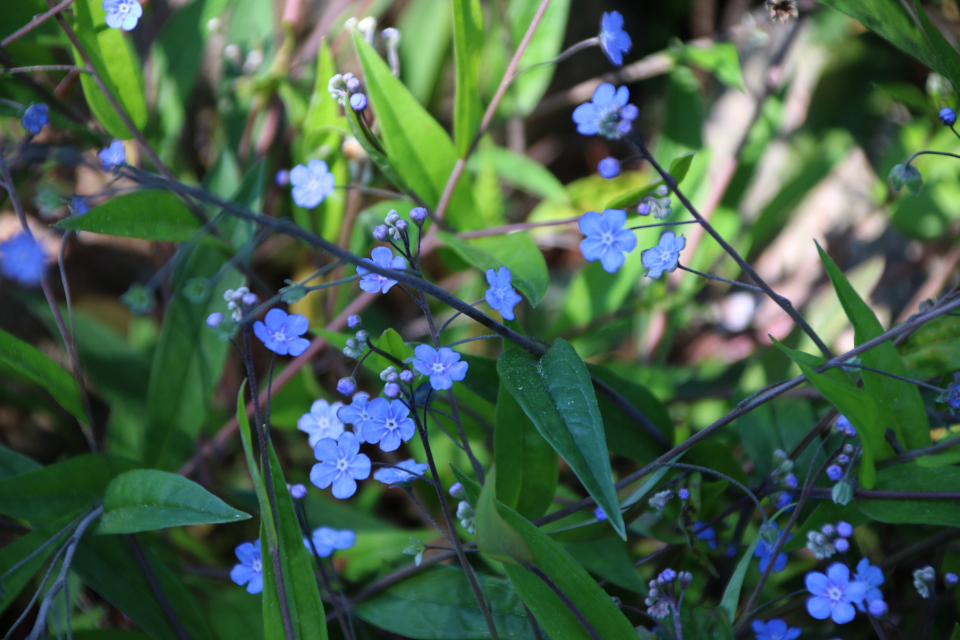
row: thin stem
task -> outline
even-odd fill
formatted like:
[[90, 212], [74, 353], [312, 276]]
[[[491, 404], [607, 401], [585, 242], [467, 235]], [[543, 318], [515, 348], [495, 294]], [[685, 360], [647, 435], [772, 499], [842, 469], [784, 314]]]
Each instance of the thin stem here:
[[517, 71], [514, 78], [528, 71], [541, 66], [552, 64], [558, 64], [580, 51], [589, 48], [600, 45], [600, 37], [592, 37], [579, 42], [573, 45], [561, 53], [553, 59], [529, 65]]
[[4, 574], [0, 575], [0, 585], [11, 575], [20, 568], [29, 562], [41, 553], [48, 547], [56, 542], [62, 535], [75, 526], [84, 518], [89, 514], [82, 514], [75, 519], [44, 542], [36, 549], [24, 558], [8, 569]]
[[699, 222], [696, 220], [688, 220], [684, 221], [677, 221], [657, 223], [648, 224], [631, 227], [627, 227], [628, 230], [635, 230], [668, 226], [674, 226], [692, 224], [696, 224]]
[[761, 293], [764, 293], [763, 289], [752, 285], [724, 278], [696, 270], [685, 266], [678, 263], [678, 267], [680, 269], [700, 276], [706, 278], [719, 281], [744, 288]]
[[[443, 332], [449, 324], [462, 314], [463, 312], [457, 311], [448, 319], [441, 325], [437, 331], [438, 334], [442, 334]], [[474, 307], [479, 304], [485, 300], [485, 298], [482, 298], [470, 304], [471, 307]]]
[[583, 614], [563, 591], [554, 581], [535, 565], [532, 564], [525, 567], [542, 580], [554, 592], [577, 619], [581, 625], [594, 640], [602, 640], [602, 638], [596, 630], [584, 616]]
[[76, 0], [65, 0], [45, 13], [34, 16], [28, 23], [0, 42], [0, 49], [4, 49], [14, 42], [42, 24], [47, 20], [70, 6]]
[[511, 232], [544, 227], [565, 225], [578, 222], [583, 216], [574, 216], [574, 217], [551, 221], [539, 222], [530, 222], [518, 223], [473, 231], [464, 232], [456, 234], [460, 238], [467, 239], [507, 234]]
[[946, 393], [947, 390], [937, 386], [917, 380], [901, 376], [875, 368], [857, 363], [847, 363], [843, 368], [851, 367], [872, 372], [924, 388], [940, 393]]
[[906, 165], [910, 165], [914, 159], [922, 155], [936, 155], [956, 158], [960, 160], [960, 155], [952, 153], [946, 152], [935, 151], [927, 150], [917, 152], [910, 156], [904, 164]]
[[0, 75], [9, 74], [22, 74], [35, 72], [52, 71], [64, 71], [94, 74], [94, 70], [85, 67], [81, 67], [73, 65], [33, 65], [35, 66], [13, 67], [4, 69], [0, 69]]
[[930, 455], [944, 451], [960, 444], [960, 436], [954, 438], [950, 438], [928, 448], [915, 450], [908, 452], [877, 462], [876, 467], [878, 470], [887, 467], [905, 463], [927, 455]]
[[444, 413], [430, 407], [429, 411], [430, 415], [439, 429], [450, 439], [452, 443], [462, 451], [466, 452], [466, 451], [462, 443], [447, 430], [435, 415], [438, 413], [447, 417], [452, 421], [453, 419], [451, 415]]
[[189, 635], [178, 617], [169, 600], [164, 593], [152, 569], [149, 565], [134, 535], [127, 534], [125, 537], [137, 563], [147, 582], [151, 592], [177, 636], [181, 640], [190, 640]]
[[502, 336], [495, 334], [489, 334], [467, 338], [443, 345], [445, 347], [451, 347], [470, 342], [482, 340], [493, 339], [502, 339]]
[[[454, 544], [451, 535], [446, 532], [434, 519], [418, 499], [413, 491], [411, 487], [403, 487], [412, 501], [422, 514], [441, 534], [453, 547]], [[442, 486], [438, 488], [442, 493]], [[452, 535], [456, 535], [455, 530]]]

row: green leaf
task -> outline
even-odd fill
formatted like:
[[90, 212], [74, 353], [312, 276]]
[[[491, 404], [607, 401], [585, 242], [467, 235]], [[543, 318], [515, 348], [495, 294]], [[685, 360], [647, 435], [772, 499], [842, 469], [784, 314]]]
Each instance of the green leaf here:
[[[650, 194], [665, 183], [661, 180], [646, 186], [618, 196], [606, 204], [605, 209], [621, 209], [638, 204], [644, 197]], [[673, 160], [670, 166], [669, 173], [676, 181], [679, 186], [682, 183], [688, 173], [693, 161], [695, 152], [688, 152]]]
[[[641, 594], [646, 594], [648, 589], [641, 579], [627, 546], [624, 541], [614, 538], [608, 534], [605, 538], [587, 541], [565, 544], [564, 548], [588, 571], [619, 586]], [[605, 530], [609, 532], [609, 526]]]
[[477, 172], [489, 162], [499, 179], [509, 185], [544, 199], [550, 199], [568, 203], [570, 198], [564, 186], [550, 171], [530, 157], [516, 153], [506, 148], [490, 145], [485, 147], [481, 145], [480, 149], [471, 156], [466, 165], [471, 172]]
[[102, 454], [86, 454], [0, 481], [0, 513], [10, 517], [37, 522], [46, 522], [87, 509], [101, 501], [107, 486], [116, 475], [130, 470], [138, 466], [132, 461]]
[[690, 45], [682, 48], [678, 56], [682, 61], [713, 73], [719, 81], [725, 85], [745, 92], [745, 87], [736, 46], [732, 43], [725, 42], [723, 43], [716, 43], [706, 47]]
[[951, 636], [951, 640], [960, 640], [960, 623], [957, 623], [954, 628], [953, 632]]
[[37, 463], [27, 456], [0, 445], [0, 480], [26, 473], [39, 469], [41, 465]]
[[75, 379], [52, 360], [36, 348], [0, 329], [0, 367], [8, 368], [17, 377], [35, 383], [51, 395], [58, 404], [86, 425], [87, 420], [79, 390]]
[[[954, 527], [960, 526], [960, 510], [955, 499], [947, 500], [920, 500], [911, 498], [907, 499], [860, 499], [857, 504], [861, 512], [873, 519], [890, 524], [923, 524]], [[960, 492], [960, 468], [956, 467], [928, 468], [913, 462], [878, 470], [874, 489], [897, 492], [917, 491], [938, 492]]]
[[[413, 350], [407, 346], [400, 335], [393, 328], [389, 328], [382, 333], [377, 345], [379, 349], [393, 356], [398, 360], [403, 361], [408, 357], [413, 355]], [[379, 354], [377, 354], [378, 369], [381, 371], [390, 366], [397, 366], [394, 362]]]
[[900, 346], [900, 352], [909, 372], [908, 377], [923, 379], [949, 374], [960, 369], [960, 317], [945, 315], [929, 321], [910, 335]]
[[760, 536], [755, 536], [753, 540], [744, 553], [734, 572], [731, 576], [723, 595], [720, 606], [727, 614], [730, 620], [735, 619], [740, 594], [745, 576], [753, 558], [754, 551], [757, 545], [760, 540]]
[[[892, 427], [899, 442], [908, 450], [929, 447], [931, 442], [925, 406], [916, 385], [866, 370], [861, 370], [866, 392], [872, 396], [881, 414], [886, 417], [884, 427]], [[818, 252], [846, 314], [855, 330], [855, 345], [860, 345], [883, 334], [883, 328], [873, 312], [852, 287], [842, 272], [817, 243]], [[885, 342], [861, 354], [863, 365], [906, 377], [909, 373], [893, 342]]]
[[[64, 529], [74, 518], [69, 516], [32, 531], [22, 536], [0, 548], [0, 576], [5, 576], [0, 591], [0, 614], [17, 600], [18, 595], [42, 566], [51, 553], [62, 543], [66, 536]], [[15, 570], [8, 574], [13, 567], [35, 552], [38, 554]], [[51, 542], [45, 549], [40, 550], [41, 545]]]
[[542, 254], [530, 235], [526, 232], [519, 232], [508, 236], [486, 237], [464, 240], [450, 233], [440, 232], [438, 237], [464, 260], [484, 273], [489, 269], [497, 269], [503, 265], [511, 269], [513, 285], [526, 296], [532, 306], [539, 304], [549, 285], [549, 274]]
[[[421, 103], [425, 104], [429, 102], [441, 70], [449, 57], [449, 47], [452, 31], [449, 27], [452, 14], [452, 6], [450, 2], [431, 0], [412, 0], [405, 5], [397, 26], [403, 35], [403, 40], [399, 49], [402, 76], [412, 95]], [[403, 42], [414, 42], [416, 46], [406, 46]]]
[[58, 228], [154, 241], [173, 242], [183, 242], [189, 240], [201, 227], [201, 223], [175, 193], [162, 190], [142, 190], [112, 198], [93, 208], [84, 215], [64, 218], [54, 225]]
[[612, 478], [602, 419], [594, 392], [589, 372], [572, 346], [559, 338], [539, 361], [531, 354], [514, 349], [506, 350], [497, 362], [502, 383], [522, 408], [544, 438], [570, 466], [590, 495], [607, 514], [611, 525], [621, 537], [625, 537], [625, 528]]
[[[603, 420], [607, 445], [611, 451], [643, 463], [650, 461], [659, 456], [664, 449], [654, 440], [629, 416], [602, 392], [597, 398]], [[587, 364], [587, 368], [591, 375], [605, 383], [650, 419], [663, 435], [667, 442], [673, 442], [674, 438], [673, 422], [665, 405], [656, 396], [643, 386], [623, 379], [608, 369], [597, 365]]]
[[[354, 607], [352, 611], [365, 622], [393, 634], [418, 640], [484, 640], [491, 636], [465, 576], [459, 568], [437, 566], [418, 573]], [[519, 640], [536, 640], [519, 597], [510, 582], [481, 574], [478, 579], [487, 596], [494, 623], [501, 638], [515, 638]]]
[[107, 487], [104, 499], [104, 512], [97, 531], [102, 534], [124, 534], [180, 526], [200, 524], [214, 524], [240, 521], [250, 518], [248, 514], [234, 509], [196, 483], [177, 474], [154, 470], [135, 470], [116, 476]]
[[459, 157], [465, 157], [473, 139], [479, 127], [483, 112], [479, 89], [479, 59], [484, 40], [484, 24], [482, 7], [479, 0], [452, 0], [454, 23], [454, 54], [456, 74], [456, 86], [454, 102], [454, 136]]
[[[112, 95], [123, 108], [136, 128], [142, 130], [147, 120], [147, 111], [140, 72], [140, 63], [121, 30], [106, 28], [105, 23], [105, 13], [100, 0], [80, 0], [74, 4], [74, 29], [80, 42], [92, 61], [96, 71]], [[91, 110], [110, 135], [122, 139], [129, 139], [133, 137], [102, 93], [91, 75], [83, 72], [80, 76], [82, 88]], [[78, 66], [86, 67], [86, 63], [75, 49], [74, 58]]]
[[[518, 65], [519, 69], [554, 59], [560, 53], [567, 25], [570, 6], [570, 0], [552, 0], [544, 14], [526, 49]], [[540, 103], [555, 73], [556, 65], [546, 64], [540, 67], [524, 72], [515, 79], [505, 98], [502, 110], [514, 115], [526, 116]], [[541, 3], [525, 0], [509, 0], [506, 15], [513, 43], [521, 42]]]
[[300, 154], [303, 160], [328, 139], [340, 137], [336, 129], [344, 129], [347, 125], [344, 117], [340, 116], [338, 104], [327, 89], [328, 82], [336, 72], [335, 61], [327, 40], [322, 38], [318, 50], [315, 81], [305, 119], [304, 119], [300, 141]]
[[506, 522], [497, 509], [496, 498], [496, 468], [490, 470], [487, 480], [477, 503], [476, 514], [477, 546], [482, 553], [500, 562], [523, 566], [527, 566], [534, 561], [533, 553], [523, 537]]
[[919, 0], [914, 0], [914, 8], [921, 27], [928, 43], [938, 63], [943, 75], [953, 84], [954, 88], [960, 87], [960, 54], [946, 39], [939, 29], [933, 24]]

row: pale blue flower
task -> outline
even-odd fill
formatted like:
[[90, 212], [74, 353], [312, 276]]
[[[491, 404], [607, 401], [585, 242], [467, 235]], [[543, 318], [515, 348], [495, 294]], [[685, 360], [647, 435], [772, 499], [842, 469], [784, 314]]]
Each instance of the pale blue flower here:
[[388, 400], [381, 397], [371, 400], [367, 408], [369, 419], [364, 425], [363, 434], [365, 441], [372, 444], [379, 443], [381, 450], [388, 452], [396, 450], [400, 445], [401, 441], [405, 442], [411, 439], [417, 430], [414, 422], [409, 416], [411, 411], [401, 400]]
[[32, 135], [38, 135], [42, 128], [49, 123], [49, 110], [47, 105], [42, 103], [28, 105], [21, 119], [21, 126]]
[[241, 563], [234, 566], [230, 573], [231, 580], [238, 585], [247, 585], [246, 589], [249, 594], [261, 593], [263, 589], [263, 579], [262, 558], [260, 541], [256, 539], [254, 543], [247, 542], [240, 544], [234, 551]]
[[366, 441], [364, 430], [370, 420], [368, 409], [370, 398], [369, 394], [361, 391], [356, 393], [351, 400], [351, 404], [341, 407], [337, 412], [338, 419], [345, 424], [350, 424], [354, 427], [354, 431], [361, 442]]
[[613, 65], [620, 67], [623, 63], [623, 55], [630, 51], [632, 44], [631, 38], [623, 29], [624, 20], [621, 14], [617, 11], [602, 14], [601, 31], [599, 35], [600, 44], [604, 53]]
[[[327, 527], [319, 527], [313, 531], [311, 536], [313, 545], [319, 557], [329, 557], [336, 550], [343, 550], [354, 546], [356, 539], [356, 533], [350, 529], [338, 530]], [[304, 545], [312, 556], [312, 550], [308, 539], [304, 537]]]
[[105, 19], [106, 24], [111, 28], [129, 31], [135, 28], [139, 19], [142, 15], [142, 8], [137, 0], [103, 0], [102, 7], [107, 13]]
[[310, 446], [314, 447], [321, 438], [331, 438], [335, 440], [344, 432], [344, 424], [338, 419], [337, 412], [344, 405], [340, 402], [329, 403], [324, 399], [319, 399], [312, 403], [310, 412], [304, 414], [298, 419], [297, 428], [309, 435], [308, 441]]
[[424, 474], [428, 468], [428, 464], [422, 464], [416, 463], [414, 459], [408, 459], [395, 465], [407, 471], [391, 467], [382, 468], [374, 473], [374, 478], [384, 484], [393, 486], [410, 484]]
[[636, 106], [628, 104], [629, 96], [629, 91], [627, 87], [623, 86], [618, 89], [609, 83], [602, 83], [595, 91], [592, 97], [592, 101], [579, 105], [573, 112], [573, 120], [577, 125], [577, 131], [584, 135], [598, 135], [610, 139], [618, 139], [627, 134], [632, 129], [632, 121], [638, 117], [639, 112]]
[[844, 624], [853, 620], [856, 612], [854, 605], [863, 602], [866, 591], [864, 584], [858, 581], [850, 582], [850, 573], [848, 567], [841, 563], [833, 563], [827, 570], [826, 574], [813, 571], [806, 574], [805, 585], [812, 596], [807, 599], [806, 607], [811, 616], [819, 620], [830, 618], [837, 624]]
[[681, 234], [678, 238], [673, 231], [664, 231], [661, 235], [657, 245], [642, 252], [641, 257], [643, 266], [649, 270], [647, 276], [654, 279], [660, 278], [664, 272], [672, 272], [677, 268], [680, 252], [685, 246], [685, 237]]
[[625, 263], [625, 254], [633, 251], [637, 243], [636, 237], [632, 231], [623, 228], [626, 222], [626, 211], [621, 209], [606, 209], [602, 214], [595, 212], [587, 212], [580, 220], [578, 224], [580, 231], [587, 237], [579, 243], [582, 256], [588, 261], [600, 260], [604, 270], [609, 273], [614, 273]]
[[[858, 562], [854, 579], [862, 584], [865, 588], [864, 601], [868, 603], [878, 600], [882, 600], [883, 596], [879, 587], [884, 584], [885, 579], [881, 569], [878, 567], [871, 565], [868, 559], [865, 557]], [[864, 611], [863, 603], [858, 603], [857, 607], [860, 611]]]
[[319, 463], [314, 465], [310, 473], [310, 481], [321, 490], [332, 486], [332, 495], [338, 499], [347, 499], [356, 493], [357, 485], [356, 480], [368, 478], [370, 474], [371, 464], [369, 457], [359, 453], [360, 443], [356, 435], [351, 432], [345, 432], [336, 440], [329, 438], [319, 440], [314, 450], [314, 454]]
[[298, 314], [289, 315], [281, 309], [276, 308], [269, 310], [263, 321], [256, 321], [253, 328], [254, 334], [263, 342], [267, 349], [279, 355], [300, 356], [310, 345], [310, 340], [299, 337], [309, 329], [309, 323], [305, 316]]
[[428, 345], [419, 345], [415, 350], [415, 357], [412, 362], [414, 368], [421, 374], [429, 377], [431, 388], [435, 390], [446, 390], [451, 388], [454, 381], [463, 381], [468, 368], [468, 363], [461, 360], [461, 355], [446, 347], [442, 347], [438, 350]]
[[42, 245], [37, 242], [31, 235], [25, 232], [21, 232], [0, 244], [0, 271], [6, 277], [16, 281], [22, 285], [31, 287], [39, 285], [42, 277], [46, 270], [47, 255]]
[[[761, 572], [765, 572], [771, 560], [776, 542], [772, 545], [761, 536], [754, 550], [754, 557], [760, 558], [759, 568]], [[775, 560], [774, 565], [773, 572], [780, 572], [785, 568], [788, 559], [785, 553], [780, 553]], [[783, 536], [783, 532], [779, 532], [779, 526], [775, 523], [770, 523], [770, 527], [778, 542]], [[792, 537], [792, 533], [785, 538], [788, 542]]]
[[290, 182], [293, 186], [292, 193], [292, 198], [298, 206], [309, 209], [317, 207], [324, 199], [332, 194], [335, 186], [335, 178], [329, 171], [326, 163], [320, 160], [313, 159], [306, 166], [298, 165], [291, 170], [289, 177]]
[[756, 635], [756, 640], [794, 640], [800, 636], [801, 632], [800, 628], [788, 628], [786, 622], [781, 619], [772, 619], [767, 622], [756, 620], [752, 622], [752, 627]]
[[[396, 280], [372, 272], [362, 266], [358, 266], [356, 272], [362, 276], [359, 286], [362, 290], [372, 293], [381, 292], [385, 294], [396, 284]], [[405, 259], [401, 256], [394, 257], [392, 250], [386, 247], [378, 246], [371, 251], [371, 259], [364, 259], [364, 263], [370, 263], [384, 269], [404, 269], [406, 265]]]
[[507, 267], [501, 267], [497, 270], [487, 269], [486, 278], [490, 288], [485, 291], [485, 300], [492, 309], [499, 311], [505, 320], [515, 320], [514, 307], [523, 299], [511, 285], [512, 273]]
[[118, 139], [114, 139], [109, 146], [104, 148], [99, 151], [98, 156], [101, 162], [103, 169], [106, 170], [123, 165], [126, 161], [125, 153], [125, 149], [122, 141]]

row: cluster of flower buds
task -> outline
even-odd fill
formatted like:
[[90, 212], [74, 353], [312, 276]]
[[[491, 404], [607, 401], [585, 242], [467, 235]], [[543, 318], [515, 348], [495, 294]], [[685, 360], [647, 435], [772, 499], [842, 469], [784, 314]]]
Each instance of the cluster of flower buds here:
[[239, 322], [243, 317], [245, 312], [259, 304], [259, 299], [257, 295], [250, 292], [247, 287], [240, 287], [236, 290], [230, 289], [224, 292], [223, 297], [227, 303], [227, 308], [231, 312], [231, 316], [235, 322]]
[[788, 489], [796, 489], [798, 485], [798, 481], [796, 477], [792, 472], [794, 468], [794, 463], [783, 450], [777, 449], [773, 453], [775, 467], [773, 481], [778, 484]]
[[656, 493], [648, 502], [651, 508], [661, 511], [665, 508], [667, 504], [674, 496], [674, 492], [671, 490], [667, 490]]
[[848, 438], [856, 437], [857, 433], [856, 429], [846, 417], [842, 415], [839, 415], [836, 421], [835, 426], [837, 433], [841, 434]]
[[[380, 380], [385, 382], [384, 390], [384, 394], [387, 398], [394, 399], [398, 398], [401, 391], [399, 382], [402, 378], [402, 374], [397, 371], [396, 367], [389, 366], [380, 373]], [[407, 371], [402, 372], [407, 374]]]
[[377, 21], [373, 16], [368, 16], [359, 20], [352, 18], [348, 19], [344, 24], [344, 28], [348, 31], [356, 30], [360, 32], [368, 43], [373, 44], [374, 36], [376, 31]]
[[842, 453], [838, 455], [834, 463], [828, 466], [826, 470], [826, 474], [831, 481], [838, 482], [844, 478], [845, 474], [844, 468], [849, 466], [853, 457], [855, 457], [855, 448], [850, 444], [845, 444], [842, 449]]
[[361, 83], [351, 72], [343, 74], [336, 74], [328, 81], [328, 90], [331, 95], [342, 107], [346, 108], [348, 103], [353, 110], [357, 111], [363, 111], [367, 105], [367, 98], [365, 94], [361, 92]]
[[931, 598], [935, 593], [935, 584], [936, 572], [932, 567], [928, 566], [921, 569], [915, 570], [913, 574], [913, 584], [920, 596], [925, 599]]
[[653, 193], [643, 198], [637, 207], [637, 211], [640, 215], [645, 216], [653, 214], [654, 218], [661, 220], [668, 218], [672, 214], [671, 199], [668, 195], [668, 188], [664, 185], [660, 185]]
[[373, 236], [377, 241], [385, 241], [388, 237], [394, 240], [401, 240], [408, 228], [408, 224], [406, 220], [401, 218], [396, 210], [390, 210], [384, 220], [384, 225], [379, 225], [374, 229]]
[[343, 351], [344, 355], [349, 358], [358, 359], [362, 356], [367, 342], [369, 338], [369, 333], [365, 330], [361, 329], [356, 332], [355, 338], [350, 338], [346, 341], [346, 345]]
[[466, 497], [465, 489], [461, 483], [455, 482], [449, 489], [449, 494], [453, 497], [460, 500], [457, 507], [456, 516], [460, 521], [461, 526], [470, 534], [476, 534], [475, 519], [475, 511], [468, 501], [462, 499]]
[[845, 553], [849, 548], [849, 539], [853, 533], [853, 527], [849, 522], [839, 521], [836, 525], [824, 524], [819, 531], [808, 531], [806, 548], [813, 553], [818, 560], [826, 559], [838, 552]]
[[678, 602], [675, 585], [679, 584], [681, 597], [683, 592], [692, 582], [693, 577], [691, 573], [686, 571], [676, 572], [672, 568], [667, 568], [660, 573], [655, 580], [651, 580], [648, 584], [648, 594], [645, 600], [648, 615], [659, 620], [670, 614], [671, 608]]

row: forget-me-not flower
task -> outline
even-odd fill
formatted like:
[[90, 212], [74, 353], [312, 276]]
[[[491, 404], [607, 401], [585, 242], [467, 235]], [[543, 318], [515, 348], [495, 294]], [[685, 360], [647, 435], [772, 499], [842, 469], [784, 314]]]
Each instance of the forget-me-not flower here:
[[[356, 272], [362, 276], [359, 286], [362, 290], [372, 293], [381, 292], [386, 294], [398, 281], [370, 271], [359, 265]], [[381, 246], [373, 248], [370, 259], [364, 259], [364, 261], [385, 269], [403, 269], [406, 265], [405, 259], [401, 256], [394, 257], [391, 249]]]
[[578, 224], [580, 230], [586, 237], [580, 244], [580, 250], [586, 261], [593, 261], [600, 260], [604, 270], [609, 273], [615, 273], [625, 262], [625, 254], [633, 251], [637, 243], [636, 237], [632, 231], [623, 228], [626, 222], [626, 211], [621, 209], [606, 209], [602, 214], [595, 212], [587, 212], [580, 220]]
[[623, 55], [630, 51], [632, 44], [631, 38], [623, 29], [624, 19], [618, 11], [609, 12], [605, 12], [602, 17], [599, 39], [602, 50], [611, 63], [616, 66], [623, 66]]
[[142, 15], [142, 8], [137, 0], [103, 0], [102, 4], [102, 8], [107, 12], [105, 20], [106, 24], [111, 28], [129, 31], [135, 28], [139, 19]]
[[850, 573], [848, 567], [841, 563], [833, 563], [827, 570], [826, 574], [812, 571], [805, 576], [805, 585], [812, 596], [807, 599], [806, 607], [811, 616], [819, 620], [830, 618], [837, 624], [844, 624], [851, 621], [855, 615], [854, 604], [859, 604], [864, 598], [866, 591], [864, 584], [858, 581], [850, 581]]
[[317, 207], [324, 199], [332, 194], [335, 184], [335, 180], [333, 174], [329, 172], [327, 164], [322, 160], [313, 159], [306, 166], [298, 165], [290, 171], [289, 180], [293, 186], [292, 193], [292, 198], [298, 206], [310, 209]]
[[120, 166], [126, 162], [125, 149], [122, 141], [118, 139], [114, 139], [109, 146], [104, 148], [99, 151], [98, 156], [101, 162], [103, 169], [106, 170]]
[[759, 620], [754, 620], [751, 625], [756, 635], [756, 640], [794, 640], [800, 636], [801, 632], [800, 628], [788, 628], [786, 622], [781, 619], [772, 619], [765, 623]]
[[[328, 557], [332, 554], [334, 550], [343, 550], [352, 547], [356, 541], [356, 535], [354, 531], [348, 529], [342, 530], [338, 530], [328, 527], [319, 527], [312, 532], [311, 538], [315, 549], [319, 557]], [[312, 556], [312, 551], [308, 539], [304, 538], [304, 543], [308, 551]]]
[[632, 127], [632, 121], [638, 117], [639, 111], [635, 105], [628, 104], [629, 96], [629, 91], [627, 87], [623, 86], [618, 89], [609, 83], [602, 83], [595, 91], [592, 97], [592, 101], [579, 105], [573, 112], [573, 120], [577, 125], [577, 131], [584, 135], [594, 135], [598, 134], [609, 139], [618, 139], [629, 132]]
[[365, 441], [372, 444], [379, 443], [381, 450], [387, 452], [396, 450], [402, 441], [406, 442], [412, 438], [416, 430], [414, 421], [409, 416], [410, 410], [401, 400], [389, 400], [382, 398], [375, 398], [368, 404], [367, 411], [370, 417], [368, 422], [364, 424], [363, 434]]
[[308, 441], [311, 447], [315, 447], [316, 443], [323, 438], [331, 438], [336, 440], [344, 431], [344, 425], [338, 418], [338, 411], [344, 405], [340, 402], [329, 403], [322, 398], [312, 403], [310, 412], [304, 414], [298, 419], [297, 428], [309, 435]]
[[[765, 572], [772, 558], [773, 551], [776, 543], [772, 545], [767, 541], [762, 536], [754, 550], [754, 557], [760, 558], [759, 568], [761, 572]], [[777, 557], [774, 563], [773, 572], [779, 572], [783, 570], [787, 563], [787, 557], [785, 553], [780, 553]], [[777, 534], [777, 541], [784, 536], [779, 530], [777, 523], [770, 523], [770, 527], [773, 533]], [[792, 533], [786, 537], [785, 543], [792, 538]]]
[[500, 312], [505, 320], [515, 320], [514, 307], [523, 299], [511, 285], [512, 273], [507, 267], [501, 267], [497, 270], [487, 269], [486, 278], [490, 288], [485, 291], [485, 300], [490, 307]]
[[956, 410], [960, 409], [960, 372], [954, 372], [954, 381], [947, 386], [946, 403], [952, 410]]
[[[882, 600], [883, 596], [879, 587], [884, 583], [885, 579], [881, 569], [878, 567], [871, 565], [868, 559], [864, 557], [857, 564], [854, 579], [862, 584], [865, 588], [864, 601], [868, 604], [876, 600]], [[857, 608], [861, 611], [865, 610], [862, 603], [857, 603]]]
[[43, 247], [28, 232], [21, 232], [0, 244], [0, 271], [6, 277], [16, 281], [25, 286], [34, 286], [38, 285], [46, 269], [47, 254]]
[[711, 550], [717, 550], [717, 535], [716, 530], [712, 527], [704, 527], [704, 523], [698, 521], [694, 523], [692, 528], [696, 532], [695, 537], [705, 542]]
[[374, 473], [374, 478], [384, 484], [393, 486], [400, 485], [405, 485], [414, 481], [424, 474], [428, 468], [428, 464], [424, 464], [416, 463], [414, 459], [408, 459], [397, 464], [401, 469], [390, 467], [381, 468]]
[[49, 122], [49, 110], [47, 105], [42, 103], [30, 104], [25, 111], [21, 120], [21, 126], [32, 135], [36, 135], [40, 133], [41, 129]]
[[415, 350], [415, 356], [412, 362], [414, 368], [421, 374], [429, 377], [431, 388], [435, 390], [446, 390], [451, 388], [454, 381], [463, 381], [468, 368], [468, 363], [461, 360], [460, 354], [447, 347], [442, 347], [438, 350], [428, 345], [419, 345]]
[[351, 497], [356, 492], [357, 486], [356, 480], [369, 478], [372, 463], [367, 455], [359, 453], [360, 443], [356, 435], [351, 432], [345, 432], [336, 440], [326, 438], [319, 440], [314, 450], [314, 454], [319, 463], [314, 465], [310, 473], [310, 481], [321, 490], [331, 486], [334, 498], [343, 499]]
[[262, 558], [260, 541], [256, 539], [254, 543], [247, 542], [240, 544], [234, 551], [241, 563], [234, 566], [230, 573], [231, 580], [241, 586], [246, 584], [247, 593], [254, 594], [262, 592], [263, 586]]
[[71, 200], [70, 207], [71, 215], [81, 216], [85, 214], [89, 211], [89, 207], [84, 199], [79, 195], [75, 194]]
[[352, 425], [357, 436], [362, 441], [366, 441], [364, 431], [370, 419], [368, 408], [370, 400], [369, 394], [361, 391], [356, 393], [353, 397], [350, 405], [344, 406], [337, 411], [337, 417], [343, 423]]
[[309, 347], [310, 341], [300, 336], [308, 330], [309, 324], [305, 316], [298, 314], [290, 314], [277, 308], [268, 311], [263, 321], [256, 321], [253, 328], [254, 334], [263, 342], [267, 349], [279, 355], [299, 356]]
[[642, 252], [641, 257], [643, 266], [649, 270], [647, 276], [654, 279], [660, 278], [664, 272], [673, 272], [678, 266], [680, 252], [685, 246], [686, 239], [683, 235], [678, 236], [672, 231], [664, 231], [661, 235], [657, 245]]

